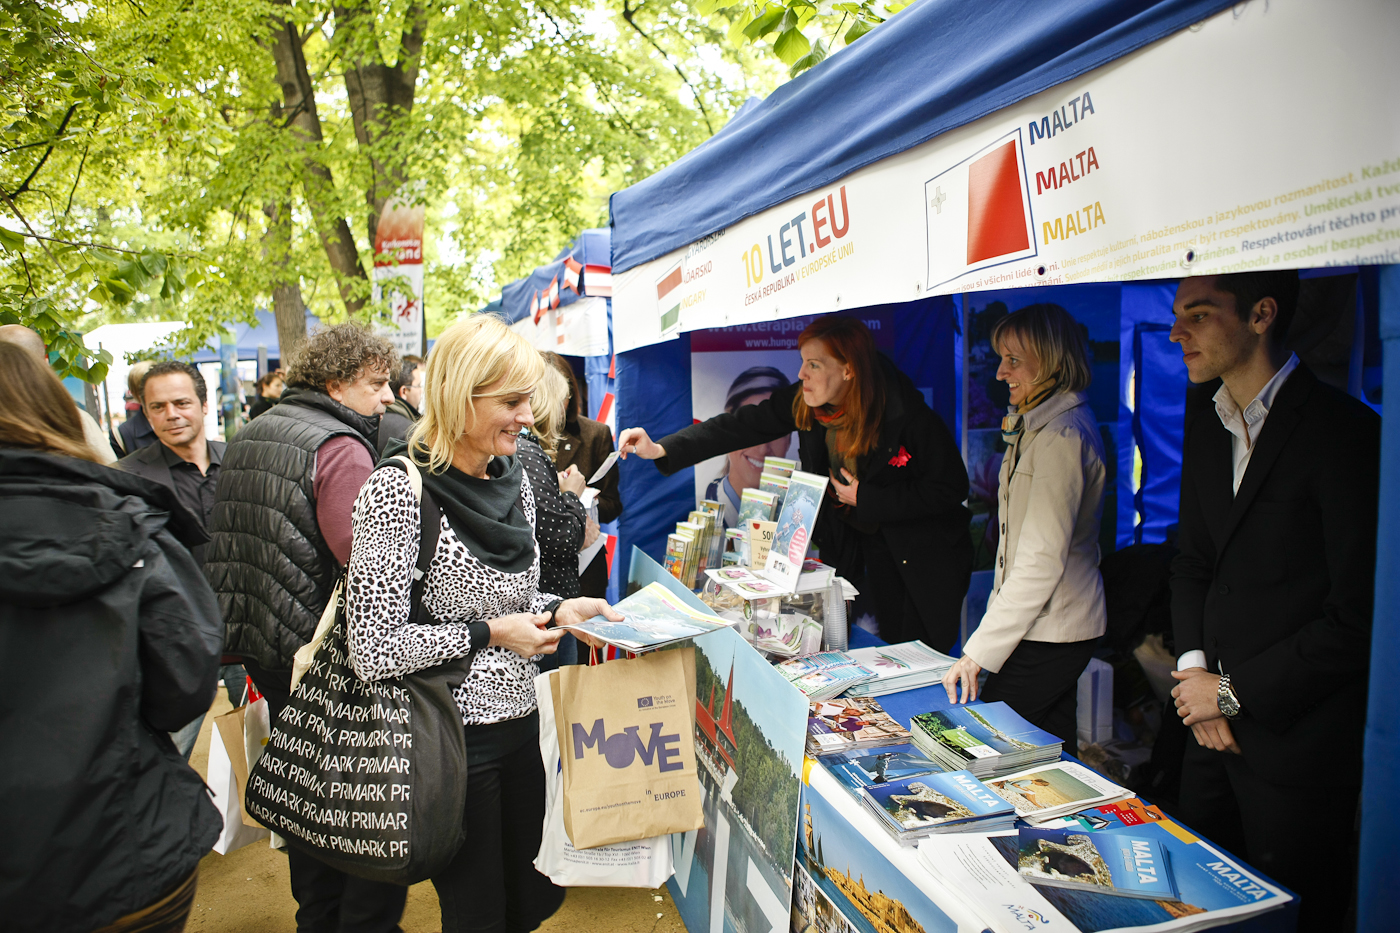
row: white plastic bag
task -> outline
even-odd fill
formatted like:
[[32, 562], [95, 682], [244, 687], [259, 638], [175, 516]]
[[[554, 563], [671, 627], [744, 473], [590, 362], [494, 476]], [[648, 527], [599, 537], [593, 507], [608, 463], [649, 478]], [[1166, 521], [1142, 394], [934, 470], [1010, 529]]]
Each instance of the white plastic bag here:
[[[209, 754], [207, 783], [213, 791], [213, 802], [223, 818], [224, 825], [213, 847], [214, 852], [226, 854], [257, 841], [269, 837], [270, 833], [266, 828], [245, 823], [243, 818], [242, 789], [235, 776], [231, 758], [218, 728], [212, 731]], [[237, 753], [244, 754], [244, 748], [238, 748]]]
[[562, 806], [558, 805], [562, 794], [563, 778], [560, 765], [551, 677], [558, 671], [538, 675], [535, 682], [539, 712], [541, 753], [546, 775], [546, 804], [541, 847], [533, 865], [557, 885], [566, 886], [659, 888], [673, 873], [673, 861], [669, 836], [660, 836], [582, 850], [574, 849], [565, 830]]

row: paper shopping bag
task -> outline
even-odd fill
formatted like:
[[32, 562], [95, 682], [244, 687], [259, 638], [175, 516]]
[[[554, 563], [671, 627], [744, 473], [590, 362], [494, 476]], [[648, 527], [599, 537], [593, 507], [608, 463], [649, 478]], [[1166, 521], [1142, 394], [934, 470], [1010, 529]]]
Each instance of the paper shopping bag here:
[[546, 775], [546, 805], [541, 845], [534, 863], [537, 870], [558, 886], [617, 887], [642, 887], [652, 889], [660, 887], [673, 874], [673, 858], [669, 836], [660, 836], [597, 847], [581, 851], [573, 848], [564, 828], [561, 802], [563, 777], [561, 772], [555, 716], [558, 671], [539, 674], [535, 681], [540, 721], [540, 748]]
[[694, 648], [686, 648], [649, 653], [633, 660], [616, 660], [595, 667], [567, 666], [559, 671], [559, 713], [556, 723], [563, 768], [562, 804], [565, 829], [576, 850], [696, 829], [704, 824], [694, 748], [693, 713], [695, 702]]
[[243, 793], [247, 778], [247, 772], [242, 728], [245, 708], [241, 707], [232, 712], [216, 718], [216, 729], [210, 745], [207, 783], [213, 792], [213, 802], [224, 821], [224, 825], [213, 847], [218, 854], [225, 854], [269, 836], [269, 831], [249, 819], [243, 807]]

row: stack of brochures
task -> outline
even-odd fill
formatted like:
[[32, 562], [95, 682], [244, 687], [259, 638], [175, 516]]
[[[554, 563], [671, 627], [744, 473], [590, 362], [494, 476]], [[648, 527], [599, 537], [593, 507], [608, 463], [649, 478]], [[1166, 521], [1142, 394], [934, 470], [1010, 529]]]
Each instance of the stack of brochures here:
[[863, 790], [863, 801], [891, 836], [904, 845], [915, 845], [921, 839], [934, 834], [971, 831], [986, 832], [1006, 830], [1014, 825], [1016, 815], [1011, 807], [967, 770], [904, 778]]
[[1134, 799], [1119, 804], [1098, 806], [1063, 819], [1053, 832], [1044, 827], [1005, 832], [931, 836], [918, 843], [919, 860], [948, 895], [978, 921], [968, 927], [1002, 933], [1019, 933], [1033, 926], [1038, 930], [1087, 933], [1109, 929], [1148, 929], [1164, 933], [1184, 933], [1238, 922], [1288, 904], [1292, 897], [1225, 852], [1183, 830], [1154, 808]]
[[944, 768], [921, 753], [911, 744], [906, 743], [871, 749], [860, 749], [821, 756], [820, 763], [837, 781], [859, 800], [863, 800], [863, 790], [899, 780], [944, 772]]
[[966, 768], [982, 779], [1004, 775], [1039, 763], [1057, 761], [1060, 757], [1063, 743], [1060, 739], [1033, 726], [1002, 702], [951, 707], [914, 716], [911, 724], [912, 742], [923, 752], [950, 769]]
[[1134, 835], [1066, 829], [1021, 828], [1018, 833], [1018, 872], [1033, 884], [1125, 897], [1144, 898], [1161, 901], [1180, 901], [1166, 849], [1157, 839]]
[[791, 682], [811, 700], [827, 700], [858, 686], [876, 677], [874, 672], [852, 660], [848, 653], [840, 651], [829, 651], [790, 659], [775, 665], [776, 670]]
[[879, 696], [927, 686], [940, 682], [957, 660], [932, 649], [918, 640], [900, 644], [853, 649], [848, 652], [855, 661], [876, 672], [877, 677], [860, 688], [863, 695]]
[[1014, 807], [1017, 816], [1031, 823], [1041, 823], [1091, 807], [1131, 798], [1133, 793], [1085, 767], [1066, 760], [1034, 767], [987, 781], [991, 790]]
[[812, 757], [908, 743], [910, 733], [885, 712], [878, 701], [868, 698], [852, 698], [835, 702], [823, 701], [810, 703], [806, 745], [806, 754]]

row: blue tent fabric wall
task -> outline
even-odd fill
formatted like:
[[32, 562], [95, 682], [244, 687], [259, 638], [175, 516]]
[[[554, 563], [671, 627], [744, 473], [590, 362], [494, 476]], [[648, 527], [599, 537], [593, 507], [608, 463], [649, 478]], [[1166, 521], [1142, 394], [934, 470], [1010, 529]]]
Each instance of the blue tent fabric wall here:
[[611, 197], [613, 271], [620, 272], [661, 256], [791, 198], [832, 183], [855, 171], [1070, 79], [1200, 21], [1231, 5], [1221, 0], [922, 0], [748, 109], [720, 133], [663, 170]]

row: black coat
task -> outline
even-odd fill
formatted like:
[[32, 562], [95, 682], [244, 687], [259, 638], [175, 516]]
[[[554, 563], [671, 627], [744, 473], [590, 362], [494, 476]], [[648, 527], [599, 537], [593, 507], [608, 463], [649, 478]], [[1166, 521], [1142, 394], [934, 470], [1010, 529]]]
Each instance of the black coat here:
[[[558, 470], [563, 473], [571, 465], [577, 466], [587, 480], [615, 449], [611, 429], [605, 424], [580, 415], [566, 423], [555, 461]], [[599, 494], [597, 499], [598, 521], [604, 525], [618, 518], [624, 508], [619, 489], [620, 470], [615, 466], [596, 484]], [[605, 597], [609, 578], [609, 568], [605, 548], [593, 560], [580, 576], [581, 596]]]
[[1180, 553], [1173, 563], [1172, 611], [1177, 653], [1203, 649], [1211, 672], [1228, 672], [1244, 711], [1230, 726], [1251, 769], [1278, 784], [1313, 784], [1317, 777], [1309, 762], [1326, 761], [1329, 783], [1360, 783], [1370, 650], [1379, 480], [1379, 417], [1362, 403], [1322, 383], [1301, 363], [1277, 392], [1237, 495], [1233, 493], [1231, 436], [1218, 419], [1212, 400], [1219, 380], [1192, 389], [1187, 408], [1181, 490]]
[[0, 506], [7, 520], [0, 542], [0, 790], [0, 924], [5, 930], [86, 933], [152, 903], [190, 873], [212, 846], [222, 824], [202, 781], [177, 752], [168, 735], [207, 711], [214, 697], [223, 636], [214, 596], [184, 545], [202, 542], [204, 535], [166, 489], [139, 477], [76, 459], [0, 448]]
[[566, 599], [580, 596], [580, 579], [578, 557], [585, 533], [586, 513], [576, 494], [560, 490], [555, 466], [536, 438], [528, 434], [522, 434], [517, 445], [518, 455], [531, 483], [536, 503], [535, 535], [540, 555], [540, 569], [539, 590]]
[[[143, 477], [168, 488], [173, 491], [175, 487], [175, 480], [166, 461], [164, 444], [158, 442], [138, 450], [120, 459], [114, 466], [118, 469]], [[207, 441], [211, 455], [221, 460], [227, 445], [223, 441]], [[192, 546], [191, 552], [197, 563], [203, 566], [204, 560], [205, 544]], [[205, 532], [203, 514], [194, 514], [193, 516]]]
[[[859, 486], [855, 518], [876, 525], [928, 630], [956, 633], [956, 614], [967, 589], [972, 560], [968, 510], [963, 504], [970, 490], [966, 468], [950, 432], [910, 380], [882, 355], [881, 361], [886, 390], [886, 405], [877, 446], [857, 461]], [[714, 456], [776, 440], [797, 430], [792, 407], [799, 383], [774, 391], [768, 400], [708, 419], [658, 441], [668, 453], [656, 465], [667, 475]], [[824, 560], [848, 578], [863, 579], [861, 534], [837, 516], [829, 496], [823, 505], [814, 536]], [[825, 428], [815, 421], [811, 429], [799, 432], [800, 460], [804, 471], [827, 476], [831, 472]], [[932, 646], [946, 651], [952, 643]]]

